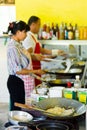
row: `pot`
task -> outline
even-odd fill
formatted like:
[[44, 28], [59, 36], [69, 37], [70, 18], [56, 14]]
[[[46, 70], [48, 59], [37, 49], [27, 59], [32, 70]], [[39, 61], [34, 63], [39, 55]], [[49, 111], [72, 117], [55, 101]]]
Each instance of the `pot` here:
[[19, 125], [24, 126], [26, 126], [31, 128], [33, 126], [34, 128], [35, 126], [37, 130], [69, 130], [69, 126], [68, 125], [61, 122], [59, 122], [51, 120], [47, 121], [49, 120], [45, 121], [47, 120], [43, 121], [39, 121], [35, 123], [34, 121], [32, 124], [30, 123], [19, 122]]
[[70, 107], [74, 109], [75, 111], [75, 113], [69, 116], [63, 116], [51, 115], [47, 113], [43, 113], [43, 115], [46, 115], [44, 116], [49, 117], [53, 119], [67, 119], [76, 118], [81, 115], [85, 113], [86, 111], [86, 105], [77, 101], [72, 99], [60, 98], [47, 98], [49, 99], [44, 99], [38, 102], [33, 102], [34, 105], [37, 105], [35, 106], [41, 109], [46, 110], [49, 108], [55, 108], [53, 107], [58, 106], [62, 108], [63, 108], [63, 107], [67, 109], [68, 108]]
[[39, 130], [69, 130], [69, 127], [63, 124], [59, 123], [50, 122], [48, 123], [41, 123], [36, 126], [36, 129]]

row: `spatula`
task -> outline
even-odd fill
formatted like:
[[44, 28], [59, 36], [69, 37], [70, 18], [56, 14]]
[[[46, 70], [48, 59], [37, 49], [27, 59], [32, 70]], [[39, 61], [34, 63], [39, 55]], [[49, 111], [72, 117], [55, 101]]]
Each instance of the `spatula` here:
[[[37, 110], [44, 113], [45, 114], [49, 115], [50, 116], [57, 116], [64, 117], [62, 116], [64, 115], [59, 115], [52, 113], [48, 112], [45, 110], [32, 106], [31, 106], [24, 104], [19, 103], [15, 103], [15, 106], [26, 109], [27, 109], [31, 110], [29, 109], [36, 110]], [[65, 110], [66, 114], [69, 110], [70, 112], [70, 113], [66, 115], [64, 112], [65, 115], [64, 116], [70, 116], [74, 114], [75, 110], [73, 108], [71, 112], [70, 110], [71, 109], [69, 109]]]

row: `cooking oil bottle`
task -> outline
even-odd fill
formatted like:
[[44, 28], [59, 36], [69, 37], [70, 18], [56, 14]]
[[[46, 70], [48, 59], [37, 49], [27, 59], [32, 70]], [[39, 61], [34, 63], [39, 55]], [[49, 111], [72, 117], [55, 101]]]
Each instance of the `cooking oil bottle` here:
[[78, 88], [76, 89], [81, 88], [81, 83], [79, 75], [76, 75], [76, 78], [74, 82], [74, 88]]

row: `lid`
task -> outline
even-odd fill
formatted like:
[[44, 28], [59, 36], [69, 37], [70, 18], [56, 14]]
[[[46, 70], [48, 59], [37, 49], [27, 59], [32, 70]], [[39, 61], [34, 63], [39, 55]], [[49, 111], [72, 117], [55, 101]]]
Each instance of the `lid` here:
[[76, 75], [76, 79], [79, 79], [81, 77], [78, 75]]
[[71, 88], [72, 85], [71, 82], [67, 82], [67, 87], [70, 88]]

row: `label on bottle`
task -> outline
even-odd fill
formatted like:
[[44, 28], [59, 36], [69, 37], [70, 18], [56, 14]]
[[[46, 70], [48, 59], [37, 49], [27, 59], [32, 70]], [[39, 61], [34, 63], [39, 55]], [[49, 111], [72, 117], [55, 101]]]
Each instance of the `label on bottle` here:
[[84, 92], [78, 92], [78, 98], [80, 102], [85, 103], [87, 102], [87, 92], [83, 91]]
[[67, 98], [72, 99], [76, 99], [77, 98], [77, 94], [75, 90], [74, 92], [74, 90], [70, 88], [71, 89], [68, 89], [64, 90], [64, 97]]
[[68, 33], [68, 39], [71, 40], [73, 39], [73, 33], [74, 32], [70, 31]]

